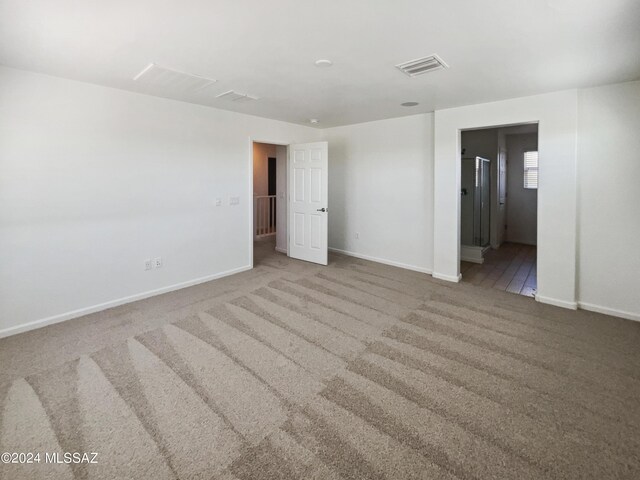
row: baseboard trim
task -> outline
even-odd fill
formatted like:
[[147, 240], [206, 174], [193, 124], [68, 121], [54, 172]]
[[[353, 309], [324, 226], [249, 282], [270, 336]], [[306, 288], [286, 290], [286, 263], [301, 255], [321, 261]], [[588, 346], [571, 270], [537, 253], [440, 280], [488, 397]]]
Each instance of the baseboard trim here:
[[0, 330], [0, 338], [2, 338], [47, 326], [105, 310], [122, 305], [178, 290], [246, 271], [253, 268], [249, 265], [226, 271], [156, 289], [91, 306], [33, 321], [20, 325]]
[[585, 310], [617, 317], [630, 320], [636, 321], [640, 321], [640, 314], [625, 311], [602, 306], [588, 303], [584, 302], [578, 302], [578, 307]]
[[405, 269], [422, 273], [431, 274], [432, 272], [431, 270], [425, 268], [399, 262], [394, 261], [371, 256], [358, 253], [330, 247], [328, 250], [332, 252], [338, 253], [349, 256], [379, 263]]
[[275, 249], [275, 251], [282, 253], [287, 254], [287, 250], [276, 246]]
[[460, 260], [478, 264], [484, 264], [484, 254], [492, 247], [488, 246], [482, 247], [477, 246], [461, 245], [460, 248]]
[[484, 262], [484, 258], [477, 259], [477, 258], [469, 256], [466, 256], [461, 254], [460, 258], [462, 261], [471, 262], [469, 263], [483, 264]]
[[541, 303], [547, 304], [573, 310], [577, 310], [578, 306], [578, 303], [574, 301], [573, 302], [537, 295], [536, 294], [535, 300]]
[[457, 276], [448, 275], [435, 272], [432, 273], [433, 278], [450, 282], [459, 283], [462, 277], [462, 274], [458, 274]]

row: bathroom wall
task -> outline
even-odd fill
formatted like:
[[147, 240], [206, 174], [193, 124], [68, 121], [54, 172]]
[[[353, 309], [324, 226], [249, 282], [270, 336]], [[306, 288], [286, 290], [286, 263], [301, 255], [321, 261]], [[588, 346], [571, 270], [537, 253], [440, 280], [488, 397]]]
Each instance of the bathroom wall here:
[[538, 150], [538, 137], [537, 133], [506, 135], [507, 155], [507, 190], [508, 194], [506, 205], [506, 241], [532, 245], [537, 245], [537, 207], [538, 189], [524, 189], [524, 151]]

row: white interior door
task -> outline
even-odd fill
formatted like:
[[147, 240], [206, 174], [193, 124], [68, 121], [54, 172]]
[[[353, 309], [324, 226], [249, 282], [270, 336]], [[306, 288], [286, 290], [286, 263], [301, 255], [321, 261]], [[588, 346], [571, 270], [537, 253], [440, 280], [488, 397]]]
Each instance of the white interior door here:
[[289, 189], [288, 196], [290, 204], [289, 213], [289, 256], [295, 258], [311, 262], [327, 265], [328, 257], [328, 145], [326, 141], [313, 143], [289, 145]]

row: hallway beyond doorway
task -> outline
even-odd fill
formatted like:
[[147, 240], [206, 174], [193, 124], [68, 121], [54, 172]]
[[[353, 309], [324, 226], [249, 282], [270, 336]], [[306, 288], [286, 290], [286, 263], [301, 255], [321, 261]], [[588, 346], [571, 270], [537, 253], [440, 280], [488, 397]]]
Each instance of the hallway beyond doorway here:
[[477, 264], [461, 261], [460, 268], [462, 276], [462, 282], [505, 291], [531, 297], [535, 296], [537, 286], [536, 269], [536, 246], [506, 242], [496, 250], [491, 249], [484, 255], [484, 264]]

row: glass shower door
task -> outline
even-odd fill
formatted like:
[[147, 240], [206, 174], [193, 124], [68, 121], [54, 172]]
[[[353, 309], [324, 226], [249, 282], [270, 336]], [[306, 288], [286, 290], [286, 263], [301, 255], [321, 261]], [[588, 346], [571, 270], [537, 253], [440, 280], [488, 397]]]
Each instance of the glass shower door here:
[[473, 245], [478, 246], [485, 246], [489, 244], [490, 238], [490, 161], [477, 156], [475, 159], [475, 174], [473, 196]]
[[491, 207], [490, 172], [490, 161], [480, 157], [462, 158], [461, 183], [462, 190], [461, 209], [461, 245], [485, 247], [490, 241], [490, 211]]

